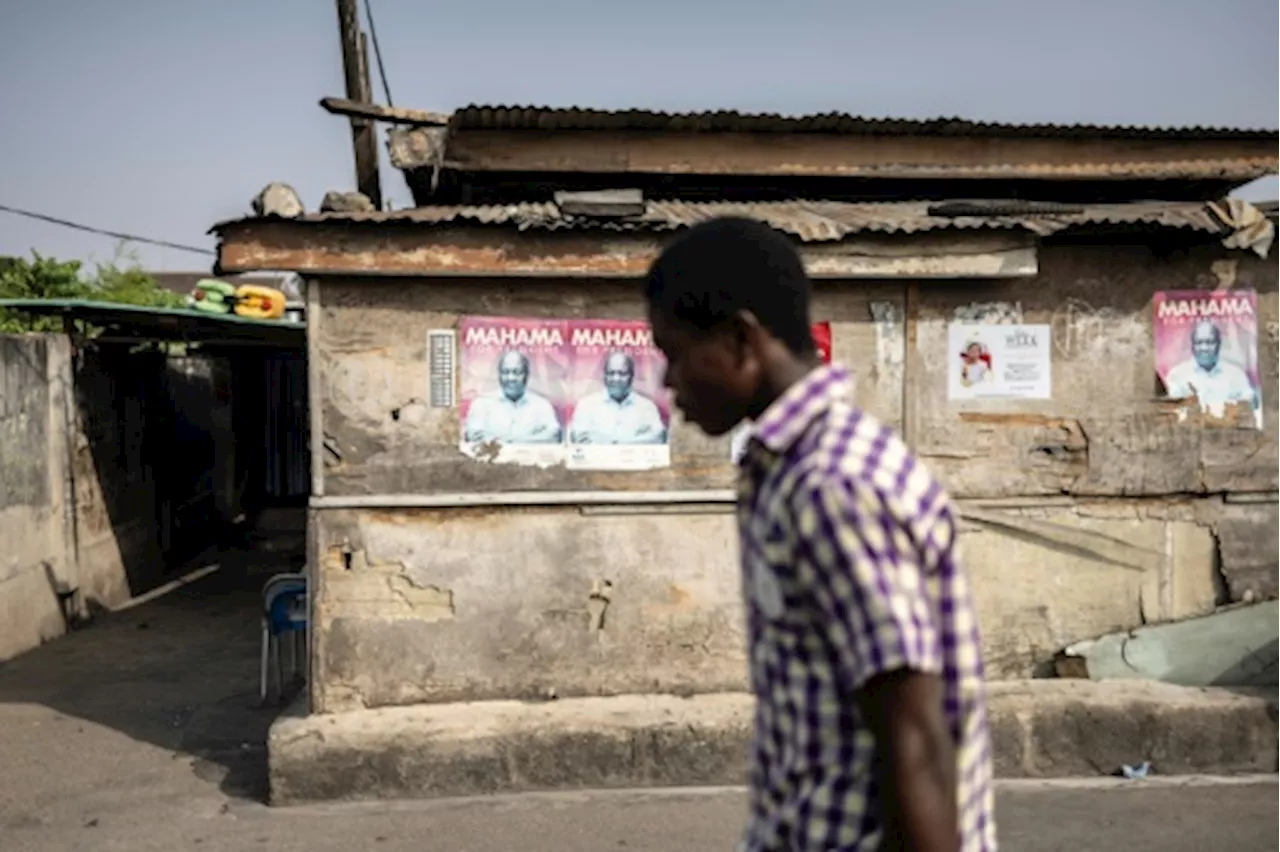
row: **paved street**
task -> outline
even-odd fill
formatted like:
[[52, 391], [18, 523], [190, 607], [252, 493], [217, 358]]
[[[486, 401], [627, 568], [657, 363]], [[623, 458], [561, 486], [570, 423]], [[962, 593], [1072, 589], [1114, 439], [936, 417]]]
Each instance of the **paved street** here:
[[[536, 795], [487, 800], [341, 805], [280, 810], [208, 796], [188, 801], [172, 795], [132, 798], [124, 789], [99, 789], [53, 811], [5, 815], [0, 829], [7, 837], [4, 849], [25, 852], [62, 852], [66, 850], [236, 850], [356, 850], [480, 852], [599, 852], [605, 850], [688, 852], [731, 848], [741, 818], [742, 796], [738, 791], [644, 792]], [[1002, 848], [1016, 852], [1077, 852], [1081, 850], [1124, 850], [1130, 852], [1200, 852], [1210, 848], [1246, 852], [1277, 849], [1277, 787], [1272, 781], [1252, 784], [1168, 788], [1137, 785], [1126, 788], [1003, 790], [999, 800]]]
[[[256, 707], [256, 625], [254, 581], [216, 574], [155, 601], [116, 615], [0, 666], [0, 852], [243, 850], [447, 850], [451, 852], [557, 852], [729, 850], [740, 826], [743, 806], [740, 791], [564, 794], [446, 802], [358, 804], [276, 810], [261, 805], [265, 731], [274, 711]], [[1089, 787], [1016, 785], [1003, 787], [998, 801], [1004, 850], [1092, 852], [1199, 852], [1208, 848], [1245, 852], [1277, 849], [1277, 788], [1274, 778], [1253, 783], [1167, 787], [1168, 782], [1094, 781]]]

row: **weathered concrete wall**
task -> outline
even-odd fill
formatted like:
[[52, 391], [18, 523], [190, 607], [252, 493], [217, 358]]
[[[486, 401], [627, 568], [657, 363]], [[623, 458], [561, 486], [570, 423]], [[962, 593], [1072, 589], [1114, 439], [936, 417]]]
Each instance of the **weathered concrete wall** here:
[[[680, 694], [744, 689], [746, 668], [733, 516], [724, 507], [562, 508], [351, 511], [321, 512], [316, 617], [318, 705], [330, 710], [438, 701], [665, 692]], [[990, 677], [1016, 678], [1049, 673], [1055, 653], [1074, 641], [1142, 624], [1210, 612], [1229, 595], [1215, 559], [1214, 519], [1225, 509], [1220, 502], [1202, 500], [1172, 508], [1134, 502], [1102, 501], [1001, 511], [1051, 525], [1024, 532], [968, 520], [963, 524], [960, 548], [973, 577]], [[1147, 550], [1152, 558], [1110, 561], [1090, 547], [1118, 540]]]
[[[961, 502], [966, 518], [961, 540], [980, 608], [990, 676], [1009, 679], [1044, 674], [1064, 644], [1139, 624], [1208, 612], [1221, 603], [1276, 595], [1276, 272], [1274, 263], [1208, 248], [1159, 258], [1146, 248], [1058, 246], [1041, 250], [1041, 278], [1024, 283], [819, 284], [814, 319], [832, 321], [835, 358], [855, 369], [860, 404], [904, 431]], [[745, 672], [733, 521], [723, 507], [575, 507], [315, 511], [312, 541], [316, 574], [313, 707], [321, 711], [433, 701], [640, 692], [708, 692], [745, 688]], [[452, 327], [461, 314], [628, 318], [642, 315], [635, 288], [611, 282], [326, 281], [319, 288], [322, 310], [313, 343], [324, 445], [323, 494], [331, 498], [534, 491], [696, 490], [731, 486], [727, 447], [675, 424], [670, 470], [621, 474], [498, 466], [472, 461], [457, 451], [457, 412], [426, 407], [428, 329]], [[1157, 290], [1248, 286], [1258, 290], [1266, 430], [1259, 432], [1158, 401], [1151, 349], [1151, 294]], [[1002, 315], [1014, 321], [1050, 323], [1054, 330], [1054, 398], [1047, 402], [947, 403], [945, 378], [947, 320]]]
[[[921, 285], [909, 399], [918, 416], [908, 429], [908, 438], [959, 497], [996, 497], [1042, 495], [1145, 496], [1252, 492], [1274, 494], [1277, 488], [1277, 307], [1275, 262], [1240, 253], [1200, 250], [1160, 258], [1143, 246], [1078, 247], [1047, 248], [1041, 252], [1041, 278], [1024, 284]], [[1259, 358], [1265, 410], [1264, 431], [1255, 430], [1250, 416], [1216, 423], [1200, 416], [1197, 405], [1160, 401], [1152, 343], [1152, 295], [1158, 290], [1252, 288], [1258, 292]], [[1053, 336], [1052, 400], [951, 402], [947, 398], [947, 322], [959, 317], [985, 316], [984, 320], [1050, 324]]]
[[67, 562], [64, 476], [67, 456], [66, 428], [58, 416], [65, 400], [69, 351], [64, 337], [33, 335], [20, 337], [0, 336], [0, 555], [0, 660], [7, 659], [61, 633], [65, 625], [55, 586], [58, 579], [74, 576], [75, 565]]
[[326, 513], [320, 530], [321, 588], [314, 613], [321, 650], [316, 663], [326, 709], [484, 698], [664, 692], [688, 693], [742, 688], [745, 665], [738, 575], [733, 559], [737, 535], [727, 514], [585, 514], [577, 507], [557, 509]]
[[[211, 410], [208, 376], [155, 353], [131, 353], [120, 347], [86, 348], [73, 356], [69, 340], [60, 334], [0, 337], [0, 566], [0, 661], [61, 634], [76, 620], [121, 603], [164, 581], [166, 565], [161, 507], [165, 498], [176, 511], [182, 500], [172, 500], [175, 491], [193, 492], [197, 489], [172, 472], [190, 469], [176, 453], [198, 459], [198, 449], [180, 442], [174, 424], [190, 422], [196, 431], [205, 430]], [[60, 602], [58, 590], [70, 593]]]
[[[570, 318], [643, 318], [643, 306], [634, 284], [614, 281], [542, 281], [500, 282], [442, 280], [429, 282], [373, 281], [346, 283], [326, 280], [322, 287], [322, 309], [318, 323], [318, 402], [322, 411], [325, 448], [324, 490], [326, 495], [396, 494], [523, 490], [652, 490], [726, 488], [733, 484], [726, 441], [710, 441], [694, 429], [673, 427], [671, 469], [623, 474], [515, 467], [479, 463], [460, 453], [458, 411], [427, 407], [427, 334], [432, 329], [455, 328], [460, 316], [470, 314]], [[897, 426], [901, 420], [902, 286], [861, 284], [854, 288], [820, 287], [817, 302], [818, 316], [832, 322], [834, 357], [872, 368], [858, 377], [866, 406]], [[881, 322], [872, 322], [872, 304]]]

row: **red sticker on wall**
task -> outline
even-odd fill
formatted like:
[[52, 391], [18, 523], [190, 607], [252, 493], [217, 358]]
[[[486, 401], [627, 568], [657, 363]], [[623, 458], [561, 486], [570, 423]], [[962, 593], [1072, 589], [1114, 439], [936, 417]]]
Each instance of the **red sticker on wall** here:
[[812, 324], [811, 329], [812, 336], [818, 353], [823, 364], [831, 364], [831, 330], [829, 322]]

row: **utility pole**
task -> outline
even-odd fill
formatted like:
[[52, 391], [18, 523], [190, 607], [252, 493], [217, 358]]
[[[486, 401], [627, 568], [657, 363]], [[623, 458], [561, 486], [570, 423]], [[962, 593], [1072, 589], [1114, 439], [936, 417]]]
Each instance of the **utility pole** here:
[[[372, 96], [364, 34], [360, 31], [357, 0], [337, 0], [337, 7], [347, 98], [357, 103], [372, 104]], [[382, 209], [376, 129], [374, 122], [363, 118], [351, 117], [351, 124], [357, 184], [358, 190], [369, 198], [376, 209]]]

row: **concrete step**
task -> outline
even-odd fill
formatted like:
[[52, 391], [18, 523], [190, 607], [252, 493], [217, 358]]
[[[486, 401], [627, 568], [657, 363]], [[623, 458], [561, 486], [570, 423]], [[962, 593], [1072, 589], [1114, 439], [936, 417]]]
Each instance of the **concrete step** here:
[[[751, 732], [752, 696], [735, 693], [696, 696], [640, 695], [566, 699], [541, 703], [506, 701], [407, 706], [322, 715], [285, 714], [273, 725], [268, 744], [272, 804], [379, 798], [424, 798], [559, 789], [735, 785], [743, 783]], [[989, 684], [989, 711], [997, 775], [1008, 778], [1094, 777], [1115, 772], [1122, 765], [1151, 761], [1153, 773], [1165, 775], [1277, 772], [1277, 703], [1275, 690], [1194, 688], [1135, 681], [1033, 680]]]

